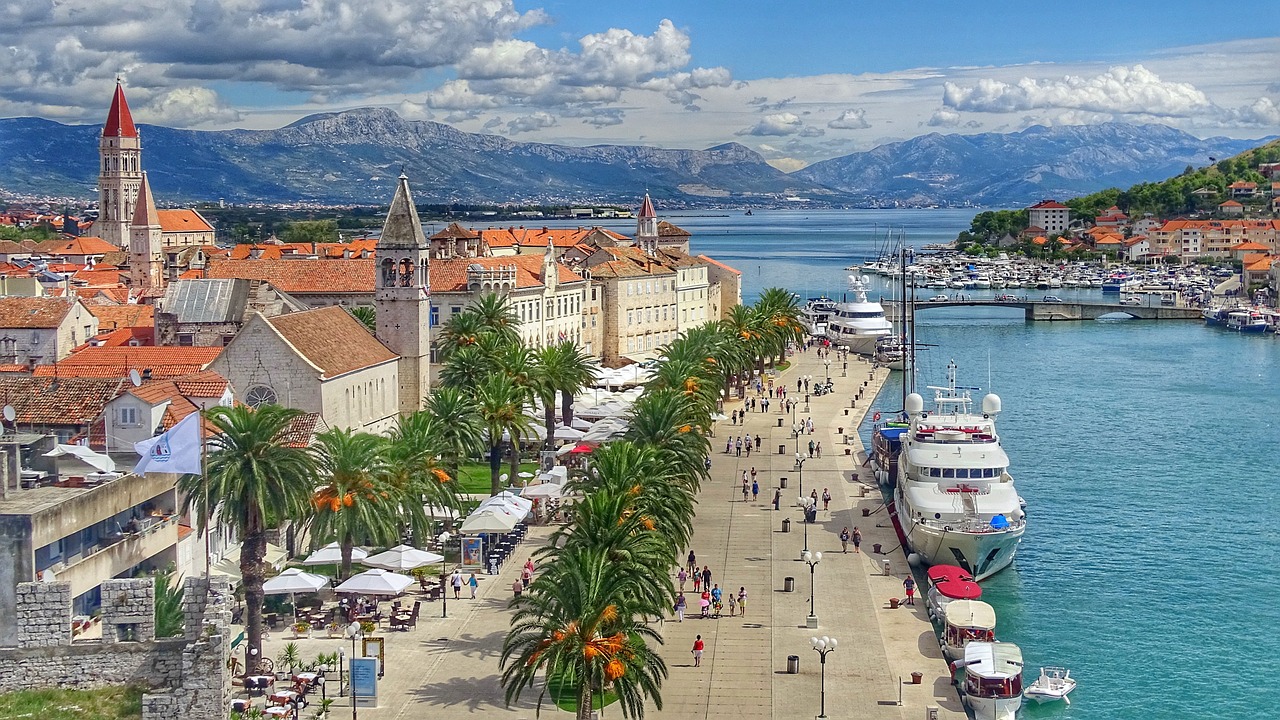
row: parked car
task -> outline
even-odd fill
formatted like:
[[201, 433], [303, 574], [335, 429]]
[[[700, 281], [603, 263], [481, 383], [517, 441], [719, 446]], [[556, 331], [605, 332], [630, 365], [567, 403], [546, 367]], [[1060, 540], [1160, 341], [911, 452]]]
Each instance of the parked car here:
[[1050, 303], [1060, 303], [1064, 302], [1060, 297], [1053, 295], [1047, 295], [1043, 297], [1043, 302]]
[[945, 302], [951, 299], [944, 295], [939, 294], [934, 296], [930, 298], [929, 302]]
[[1124, 298], [1120, 300], [1120, 305], [1139, 306], [1143, 304], [1143, 299], [1138, 296], [1132, 296]]

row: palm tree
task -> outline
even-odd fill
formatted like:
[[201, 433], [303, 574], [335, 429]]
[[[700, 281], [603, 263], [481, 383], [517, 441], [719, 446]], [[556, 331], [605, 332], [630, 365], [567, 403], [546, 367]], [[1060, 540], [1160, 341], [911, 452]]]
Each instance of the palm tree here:
[[593, 359], [571, 341], [565, 341], [554, 345], [547, 346], [537, 351], [538, 381], [537, 388], [544, 405], [549, 441], [554, 431], [554, 415], [555, 393], [559, 392], [561, 396], [561, 420], [566, 426], [572, 422], [572, 407], [574, 398], [578, 392], [593, 382], [596, 376], [596, 367]]
[[445, 469], [453, 479], [457, 479], [460, 465], [463, 459], [480, 450], [484, 445], [483, 432], [473, 395], [457, 387], [439, 387], [426, 400], [424, 411], [435, 418], [435, 438]]
[[416, 544], [431, 533], [430, 520], [426, 512], [426, 507], [445, 509], [458, 507], [456, 464], [453, 476], [439, 465], [438, 460], [444, 457], [446, 431], [440, 419], [425, 410], [402, 417], [391, 434], [387, 450], [388, 464], [388, 479], [402, 500], [401, 521], [411, 529]]
[[240, 568], [245, 595], [247, 646], [250, 655], [260, 655], [262, 646], [263, 583], [267, 532], [277, 521], [292, 517], [302, 517], [316, 477], [316, 462], [307, 449], [286, 441], [285, 436], [292, 422], [302, 411], [266, 403], [255, 408], [246, 406], [216, 407], [206, 411], [206, 420], [215, 427], [204, 475], [183, 475], [177, 485], [185, 495], [184, 511], [196, 508], [201, 531], [208, 531], [210, 518], [215, 515], [241, 538]]
[[400, 520], [399, 509], [401, 500], [396, 489], [387, 482], [387, 440], [379, 436], [342, 428], [333, 428], [317, 436], [317, 452], [322, 485], [312, 493], [313, 514], [311, 520], [312, 544], [318, 546], [337, 541], [341, 549], [340, 577], [345, 578], [350, 575], [352, 550], [358, 544], [393, 545], [399, 540]]
[[532, 583], [528, 591], [513, 602], [516, 612], [501, 654], [502, 680], [508, 705], [526, 689], [536, 685], [540, 671], [545, 675], [538, 708], [553, 681], [575, 690], [578, 720], [590, 719], [594, 698], [608, 692], [616, 695], [624, 718], [643, 718], [646, 697], [662, 710], [661, 683], [668, 673], [664, 662], [648, 643], [661, 644], [661, 636], [640, 620], [643, 615], [634, 605], [636, 576], [611, 561], [607, 550], [590, 546], [568, 548]]
[[370, 333], [376, 333], [376, 312], [375, 308], [364, 306], [348, 307], [348, 312], [354, 317], [361, 322]]
[[503, 434], [507, 435], [512, 443], [514, 454], [519, 454], [519, 436], [528, 434], [531, 421], [523, 412], [527, 391], [508, 376], [503, 374], [494, 374], [481, 379], [475, 389], [474, 397], [480, 422], [485, 432], [489, 446], [489, 458], [491, 473], [491, 494], [497, 494], [501, 489], [500, 475]]
[[520, 323], [519, 318], [511, 307], [509, 297], [505, 295], [499, 295], [495, 293], [486, 293], [469, 305], [466, 311], [475, 315], [478, 319], [483, 332], [495, 335], [502, 339], [505, 343], [511, 344], [520, 341], [518, 330]]
[[440, 376], [441, 382], [445, 387], [463, 388], [470, 392], [478, 379], [493, 373], [498, 369], [495, 357], [489, 353], [478, 342], [455, 349], [450, 353], [441, 370]]
[[474, 313], [465, 310], [455, 314], [446, 321], [441, 328], [439, 336], [439, 353], [442, 360], [450, 357], [454, 351], [475, 344], [484, 330], [480, 317]]

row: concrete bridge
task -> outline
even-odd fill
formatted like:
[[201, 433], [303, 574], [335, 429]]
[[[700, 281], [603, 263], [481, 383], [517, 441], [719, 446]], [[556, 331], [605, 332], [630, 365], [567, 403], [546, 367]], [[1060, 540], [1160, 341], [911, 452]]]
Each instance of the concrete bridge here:
[[[1123, 305], [1115, 303], [1050, 302], [1025, 300], [1017, 301], [984, 299], [962, 300], [949, 300], [945, 301], [915, 301], [916, 312], [927, 309], [949, 307], [1014, 307], [1023, 309], [1026, 321], [1072, 321], [1095, 320], [1105, 315], [1123, 314], [1135, 319], [1148, 320], [1199, 320], [1203, 317], [1199, 308], [1158, 305]], [[893, 319], [899, 317], [899, 301], [880, 301], [886, 310], [886, 315]]]

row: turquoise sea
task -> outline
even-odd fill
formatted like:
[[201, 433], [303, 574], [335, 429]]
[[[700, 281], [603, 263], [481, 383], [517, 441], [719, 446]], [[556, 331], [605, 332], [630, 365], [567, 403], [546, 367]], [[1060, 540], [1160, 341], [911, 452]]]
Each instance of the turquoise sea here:
[[[1276, 580], [1280, 563], [1280, 337], [1244, 336], [1190, 322], [1148, 323], [1133, 321], [1032, 324], [1016, 310], [950, 308], [921, 311], [917, 340], [938, 345], [922, 353], [918, 385], [942, 384], [948, 359], [959, 363], [959, 383], [996, 391], [1004, 401], [999, 427], [1020, 493], [1027, 500], [1030, 523], [1014, 567], [983, 583], [985, 599], [997, 609], [999, 638], [1021, 645], [1030, 677], [1043, 665], [1065, 665], [1080, 682], [1069, 708], [1059, 704], [1024, 708], [1023, 717], [1101, 720], [1269, 717], [1274, 711], [1280, 605]], [[849, 262], [876, 254], [887, 228], [904, 229], [911, 245], [946, 242], [967, 226], [973, 211], [904, 210], [896, 211], [799, 211], [668, 218], [694, 233], [693, 247], [743, 271], [745, 301], [750, 302], [763, 287], [783, 286], [803, 295], [842, 292]], [[900, 386], [890, 384], [876, 402], [885, 411], [900, 409]], [[613, 226], [629, 234], [634, 222]]]

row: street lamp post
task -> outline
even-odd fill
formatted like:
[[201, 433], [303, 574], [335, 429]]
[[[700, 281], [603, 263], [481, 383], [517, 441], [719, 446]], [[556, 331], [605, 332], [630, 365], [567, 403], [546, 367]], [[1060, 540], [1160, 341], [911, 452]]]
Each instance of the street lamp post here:
[[[447, 618], [447, 591], [446, 560], [442, 559], [441, 577], [442, 618]], [[441, 548], [441, 556], [447, 555], [447, 549], [446, 545], [451, 537], [450, 533], [446, 531], [441, 533], [438, 538]]]
[[827, 356], [824, 360], [826, 371], [826, 380], [829, 385], [830, 379], [831, 358]]
[[815, 611], [814, 578], [816, 566], [820, 561], [822, 556], [820, 552], [812, 553], [806, 550], [803, 556], [803, 560], [809, 567], [811, 575], [810, 613], [807, 619], [807, 626], [811, 628], [818, 628], [818, 620]]
[[[356, 658], [356, 643], [362, 634], [360, 625], [356, 622], [352, 622], [347, 627], [345, 631], [346, 637], [352, 641], [352, 648], [351, 659]], [[352, 719], [357, 720], [357, 698], [354, 677], [354, 672], [350, 673], [351, 687], [351, 697]]]
[[821, 666], [821, 706], [819, 718], [826, 718], [825, 711], [825, 666], [828, 654], [835, 651], [837, 644], [837, 639], [832, 637], [824, 636], [820, 638], [816, 637], [811, 638], [811, 644], [814, 650], [819, 653]]
[[802, 504], [804, 499], [803, 486], [803, 465], [806, 460], [797, 449], [795, 456], [796, 470], [797, 468], [799, 479], [799, 491]]
[[344, 683], [345, 659], [345, 649], [340, 647], [338, 651], [339, 677], [339, 697], [345, 697], [346, 691]]
[[804, 547], [802, 550], [802, 557], [809, 552], [807, 545], [807, 531], [809, 524], [810, 513], [815, 511], [816, 503], [812, 497], [802, 495], [799, 499], [801, 507], [804, 513]]

